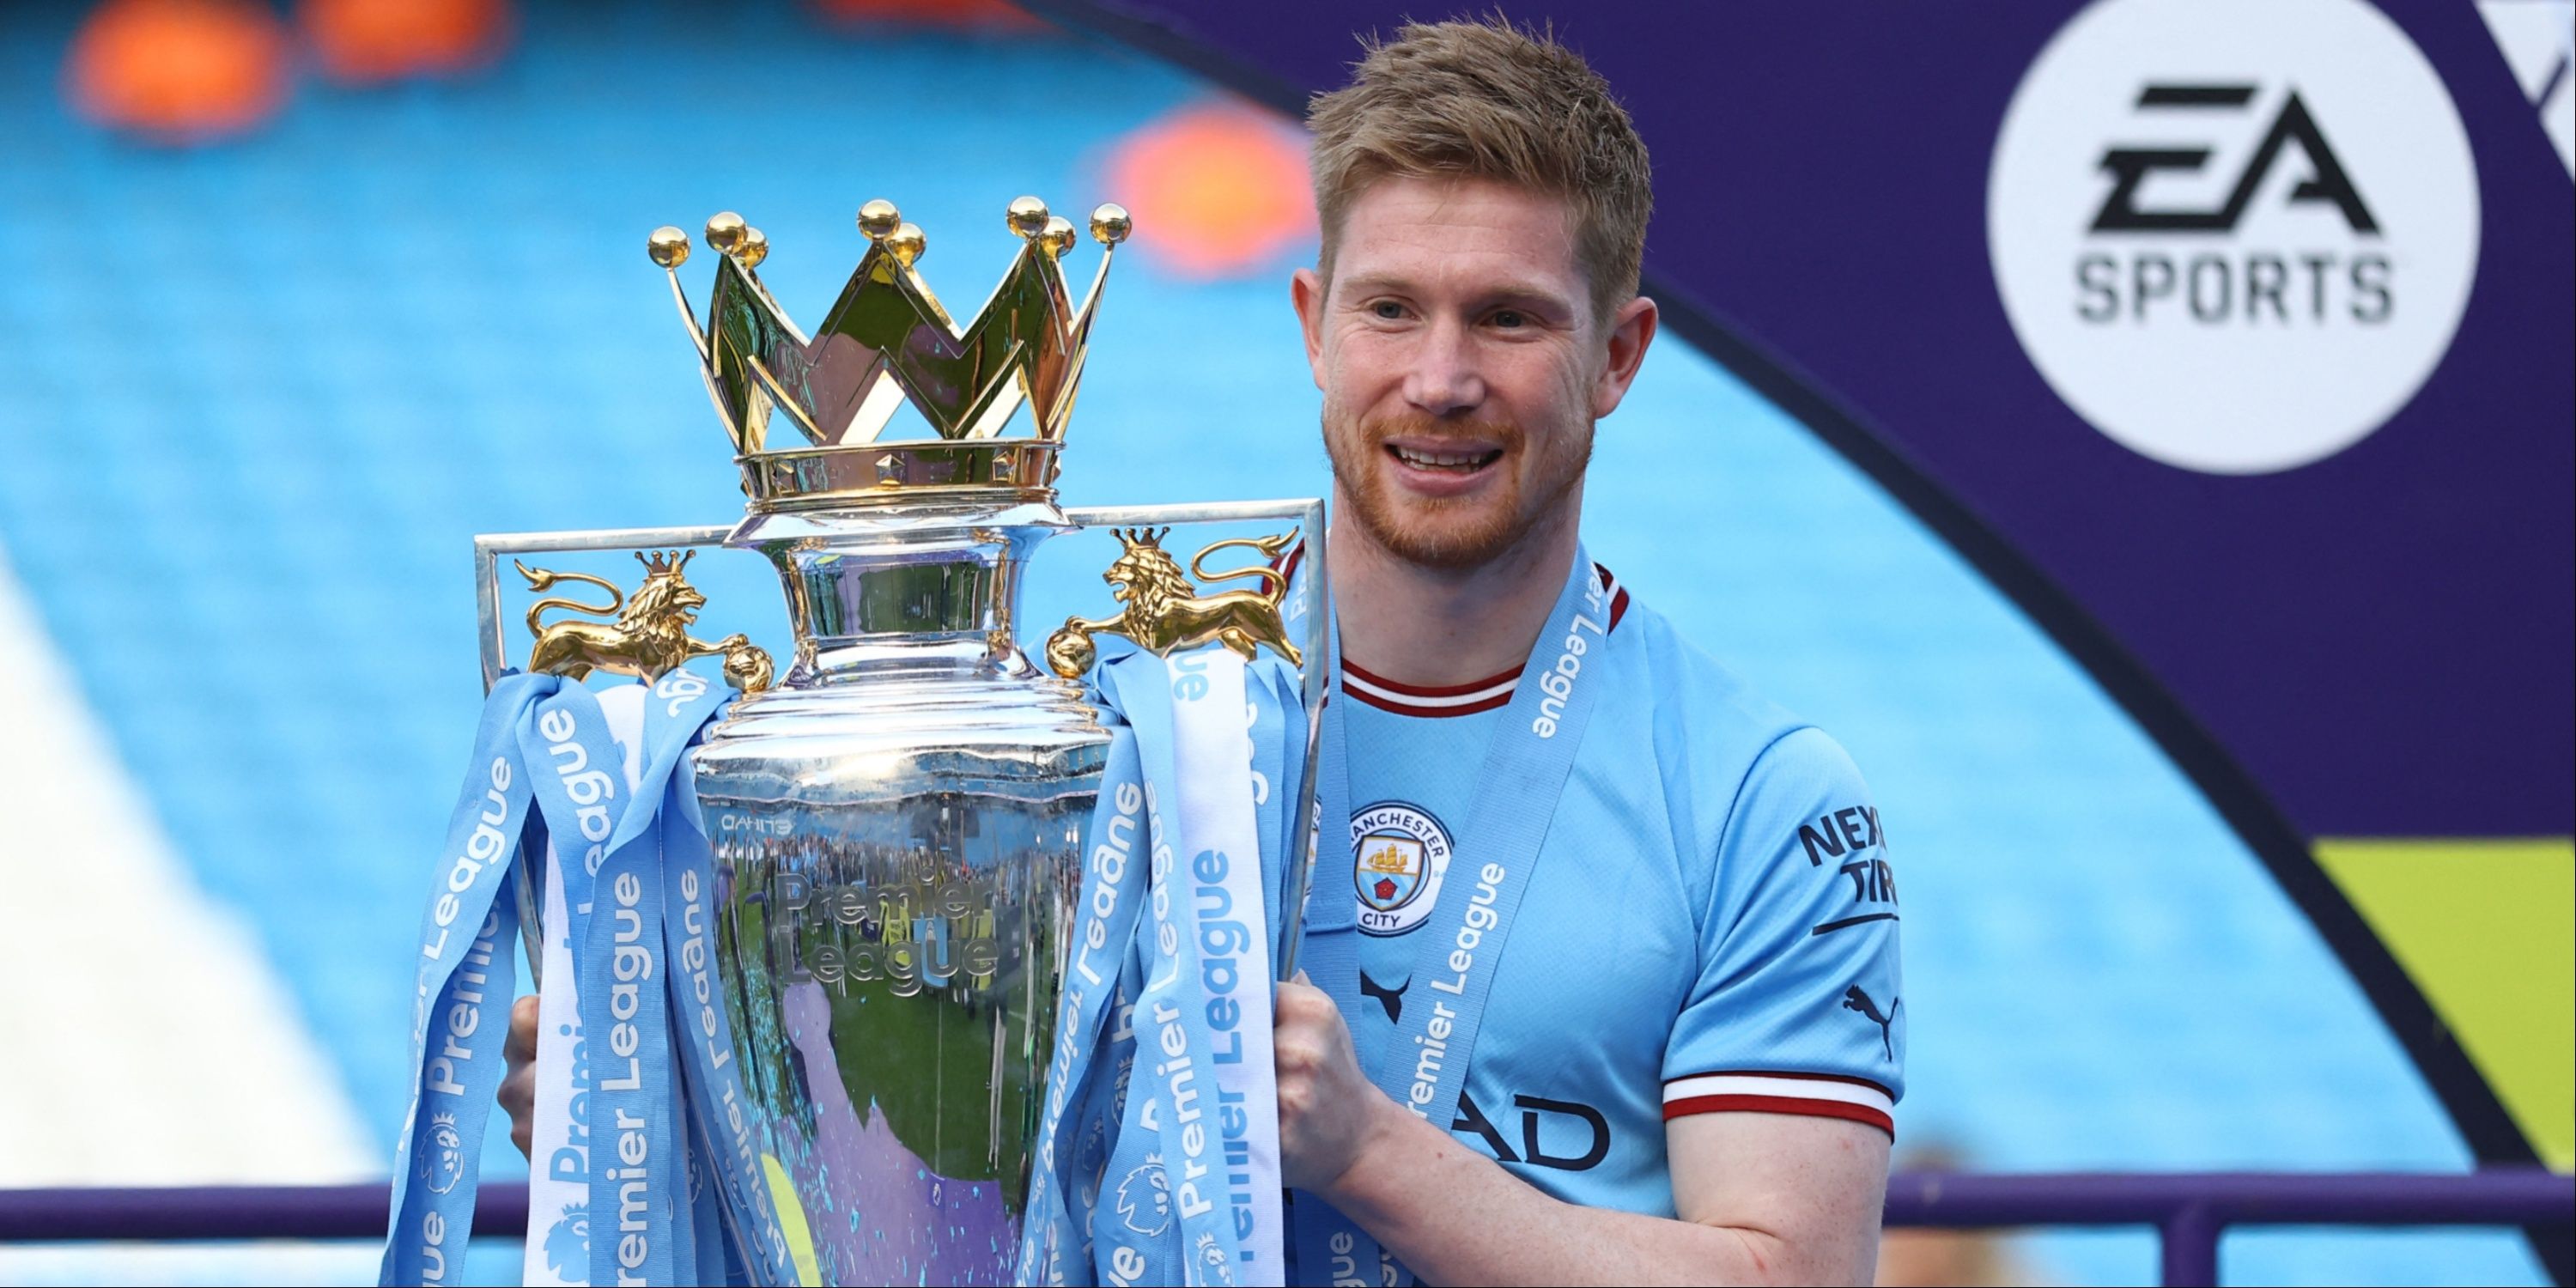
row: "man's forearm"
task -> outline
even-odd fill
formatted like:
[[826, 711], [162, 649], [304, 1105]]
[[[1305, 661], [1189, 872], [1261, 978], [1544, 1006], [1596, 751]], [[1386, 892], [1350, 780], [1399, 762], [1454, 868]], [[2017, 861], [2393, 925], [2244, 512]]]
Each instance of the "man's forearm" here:
[[1323, 1196], [1399, 1256], [1424, 1281], [1436, 1284], [1490, 1283], [1588, 1284], [1849, 1282], [1867, 1269], [1814, 1264], [1781, 1238], [1756, 1229], [1718, 1226], [1573, 1205], [1552, 1198], [1380, 1095], [1368, 1108], [1374, 1122], [1360, 1156]]

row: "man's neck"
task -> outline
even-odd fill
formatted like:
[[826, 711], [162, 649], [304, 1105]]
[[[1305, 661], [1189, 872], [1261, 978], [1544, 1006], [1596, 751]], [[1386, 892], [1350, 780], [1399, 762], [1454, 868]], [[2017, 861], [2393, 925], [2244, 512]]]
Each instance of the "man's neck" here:
[[[1432, 687], [1470, 683], [1523, 666], [1563, 587], [1576, 554], [1579, 530], [1579, 495], [1496, 558], [1469, 569], [1429, 568], [1400, 559], [1353, 521], [1336, 521], [1328, 543], [1330, 574], [1344, 660], [1396, 683]], [[1350, 513], [1337, 488], [1335, 514]]]

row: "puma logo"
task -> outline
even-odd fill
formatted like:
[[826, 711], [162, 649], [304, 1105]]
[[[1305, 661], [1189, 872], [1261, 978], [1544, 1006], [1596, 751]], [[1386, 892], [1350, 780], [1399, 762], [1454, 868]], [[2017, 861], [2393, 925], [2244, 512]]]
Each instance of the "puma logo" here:
[[1390, 1023], [1399, 1023], [1404, 994], [1410, 988], [1410, 979], [1392, 989], [1379, 984], [1363, 970], [1360, 974], [1360, 987], [1363, 994], [1378, 1001], [1383, 1008]]
[[1869, 994], [1856, 985], [1847, 989], [1842, 1006], [1860, 1014], [1880, 1027], [1886, 1058], [1892, 1060], [1892, 1024], [1894, 1012], [1901, 1006], [1901, 997], [1891, 999], [1887, 1014], [1882, 1014]]

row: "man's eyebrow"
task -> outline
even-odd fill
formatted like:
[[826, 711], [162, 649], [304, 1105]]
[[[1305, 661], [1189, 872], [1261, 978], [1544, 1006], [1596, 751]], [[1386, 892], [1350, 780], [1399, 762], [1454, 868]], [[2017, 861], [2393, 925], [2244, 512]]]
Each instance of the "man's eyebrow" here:
[[1338, 284], [1348, 290], [1392, 290], [1402, 294], [1414, 289], [1409, 279], [1386, 273], [1371, 273], [1344, 278]]
[[1558, 291], [1533, 284], [1509, 283], [1488, 292], [1485, 298], [1494, 303], [1572, 312], [1578, 307], [1573, 300]]
[[[1577, 306], [1561, 292], [1533, 282], [1507, 281], [1481, 291], [1478, 298], [1483, 303], [1570, 310]], [[1339, 282], [1338, 287], [1355, 295], [1366, 291], [1387, 290], [1402, 294], [1413, 294], [1417, 289], [1410, 279], [1389, 273], [1370, 273], [1352, 276]]]

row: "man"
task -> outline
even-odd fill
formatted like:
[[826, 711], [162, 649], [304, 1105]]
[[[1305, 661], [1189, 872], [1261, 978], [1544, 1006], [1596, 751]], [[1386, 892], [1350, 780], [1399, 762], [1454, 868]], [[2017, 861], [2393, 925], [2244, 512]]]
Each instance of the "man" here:
[[[1592, 424], [1618, 407], [1656, 333], [1656, 305], [1635, 295], [1650, 198], [1645, 150], [1601, 79], [1572, 52], [1498, 24], [1410, 26], [1311, 111], [1322, 258], [1293, 283], [1335, 479], [1330, 571], [1340, 635], [1354, 852], [1351, 886], [1338, 882], [1338, 852], [1318, 861], [1310, 921], [1356, 922], [1357, 998], [1283, 984], [1276, 1039], [1286, 1180], [1332, 1205], [1429, 1283], [1868, 1282], [1874, 1255], [1902, 1048], [1893, 892], [1864, 786], [1834, 742], [1764, 703], [1615, 587], [1574, 684], [1601, 687], [1493, 974], [1480, 1028], [1455, 1107], [1428, 1117], [1390, 1095], [1420, 1061], [1376, 1057], [1418, 1013], [1455, 1004], [1447, 916], [1493, 851], [1466, 835], [1496, 739], [1535, 740], [1507, 722], [1518, 686], [1564, 672], [1545, 626], [1574, 567]], [[1356, 916], [1337, 918], [1326, 901], [1357, 898]]]
[[[1657, 306], [1636, 294], [1651, 197], [1645, 148], [1599, 76], [1564, 47], [1496, 23], [1408, 26], [1311, 112], [1322, 257], [1291, 286], [1323, 412], [1337, 521], [1328, 547], [1343, 671], [1327, 723], [1328, 761], [1344, 780], [1353, 848], [1320, 847], [1305, 957], [1336, 991], [1281, 984], [1276, 1029], [1281, 1145], [1305, 1282], [1353, 1272], [1306, 1259], [1349, 1249], [1312, 1231], [1360, 1232], [1429, 1283], [1867, 1282], [1872, 1271], [1904, 1041], [1894, 895], [1875, 808], [1838, 745], [1758, 698], [1595, 567], [1578, 565], [1582, 487], [1595, 421], [1617, 409], [1657, 332]], [[524, 1141], [528, 1075], [515, 1071], [502, 1090]], [[523, 1004], [512, 1025], [513, 1064], [533, 1047], [534, 1010]], [[1478, 793], [1485, 782], [1545, 783], [1543, 791]]]

